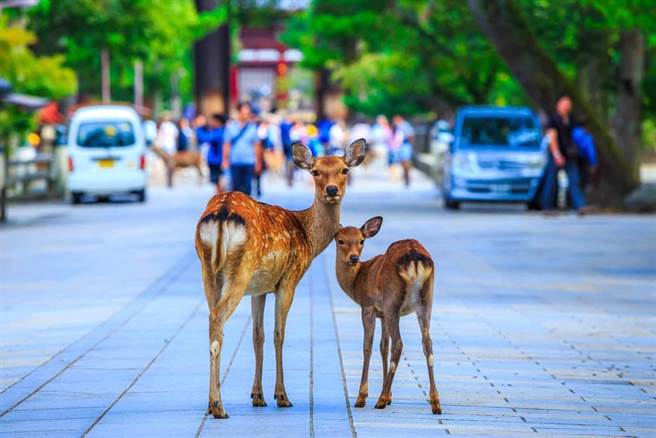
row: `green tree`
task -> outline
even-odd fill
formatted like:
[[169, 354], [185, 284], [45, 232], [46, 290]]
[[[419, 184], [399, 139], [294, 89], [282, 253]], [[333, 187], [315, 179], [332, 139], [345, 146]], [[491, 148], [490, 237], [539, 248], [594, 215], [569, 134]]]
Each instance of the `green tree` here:
[[[77, 86], [75, 74], [72, 70], [63, 66], [64, 60], [63, 56], [36, 56], [29, 47], [37, 41], [34, 34], [26, 30], [19, 24], [9, 24], [6, 16], [0, 14], [0, 76], [11, 84], [14, 92], [34, 95], [56, 100], [74, 94]], [[21, 110], [11, 105], [0, 106], [0, 142], [5, 145], [10, 144], [10, 137], [18, 137], [33, 129], [35, 123], [33, 114]]]
[[[558, 95], [564, 92], [572, 97], [578, 112], [584, 116], [597, 141], [600, 154], [602, 180], [595, 193], [596, 200], [604, 204], [620, 205], [624, 197], [639, 184], [639, 153], [641, 140], [642, 100], [642, 78], [644, 74], [646, 46], [653, 45], [656, 18], [648, 13], [651, 2], [646, 0], [595, 2], [586, 0], [577, 4], [560, 3], [557, 7], [570, 11], [579, 11], [561, 18], [544, 1], [537, 4], [521, 0], [469, 0], [469, 5], [482, 29], [501, 55], [528, 96], [543, 110], [551, 111]], [[555, 21], [557, 25], [548, 26], [543, 20]], [[522, 3], [530, 3], [531, 8], [523, 9]]]
[[523, 94], [478, 27], [465, 4], [456, 0], [436, 2], [431, 0], [390, 2], [381, 0], [364, 2], [315, 0], [307, 11], [290, 19], [284, 39], [304, 52], [304, 66], [317, 70], [328, 69], [333, 70], [333, 79], [339, 81], [345, 92], [345, 101], [351, 108], [368, 114], [398, 112], [409, 114], [450, 111], [457, 106], [469, 103], [491, 103], [510, 104], [524, 101]]
[[66, 55], [66, 64], [75, 69], [79, 76], [81, 93], [98, 97], [100, 89], [100, 51], [105, 48], [109, 52], [112, 64], [111, 71], [113, 98], [117, 100], [131, 100], [134, 77], [134, 61], [141, 60], [144, 65], [144, 76], [147, 93], [170, 98], [172, 91], [171, 77], [175, 74], [182, 75], [182, 89], [187, 99], [191, 96], [190, 63], [190, 48], [193, 40], [199, 38], [225, 20], [226, 16], [224, 7], [201, 15], [197, 14], [192, 0], [41, 0], [30, 12], [30, 25], [41, 38], [37, 50], [44, 53], [63, 51]]

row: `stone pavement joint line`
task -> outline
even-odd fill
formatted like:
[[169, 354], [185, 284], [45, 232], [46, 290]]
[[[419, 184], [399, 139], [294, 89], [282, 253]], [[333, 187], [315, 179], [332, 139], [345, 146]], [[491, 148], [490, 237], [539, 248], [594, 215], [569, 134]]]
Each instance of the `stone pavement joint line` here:
[[193, 253], [189, 252], [161, 276], [148, 288], [127, 305], [91, 332], [53, 356], [44, 363], [27, 374], [19, 380], [2, 391], [3, 396], [0, 402], [0, 419], [35, 394], [79, 361], [91, 351], [127, 324], [155, 297], [163, 292], [189, 266], [193, 259]]
[[[251, 318], [249, 317], [246, 321], [246, 323], [243, 328], [236, 347], [231, 356], [220, 383], [222, 385], [224, 384], [228, 376], [236, 355], [238, 351], [241, 346], [246, 333], [248, 328], [251, 323]], [[196, 438], [200, 437], [201, 434], [206, 421], [210, 416], [211, 414], [205, 413], [197, 430], [195, 434]]]
[[81, 437], [86, 437], [91, 431], [105, 416], [125, 395], [137, 382], [143, 375], [172, 343], [178, 335], [192, 319], [197, 312], [199, 308], [204, 302], [199, 302], [199, 303], [190, 314], [188, 317], [180, 326], [171, 337], [171, 338], [166, 341], [160, 350], [156, 354], [130, 383], [109, 406], [105, 409], [83, 433]]
[[[340, 370], [345, 400], [345, 405], [353, 438], [357, 436], [356, 430], [354, 424], [352, 412], [348, 394], [348, 390], [344, 368], [343, 356], [341, 351], [338, 324], [335, 315], [335, 307], [333, 301], [333, 294], [331, 289], [329, 288], [327, 292], [328, 294], [335, 337], [337, 342], [337, 347], [339, 359]], [[328, 276], [328, 259], [323, 253], [321, 258], [324, 263], [320, 264], [324, 267], [322, 268], [324, 280], [329, 285]]]
[[[284, 348], [285, 384], [294, 408], [279, 409], [274, 401], [275, 363], [273, 340], [275, 296], [266, 296], [263, 386], [269, 407], [253, 408], [249, 396], [255, 361], [250, 345], [251, 309], [248, 297], [242, 301], [225, 327], [221, 391], [230, 419], [216, 420], [207, 414], [208, 357], [207, 316], [198, 263], [189, 237], [212, 187], [155, 191], [145, 205], [14, 206], [15, 217], [61, 211], [61, 216], [0, 230], [0, 246], [13, 249], [0, 253], [1, 278], [0, 389], [0, 438], [79, 437], [88, 431], [88, 438], [256, 436], [260, 438], [311, 436], [318, 437], [443, 436], [656, 437], [656, 227], [652, 216], [610, 215], [546, 217], [508, 207], [466, 206], [461, 212], [444, 212], [432, 184], [418, 179], [409, 190], [386, 182], [386, 174], [357, 172], [343, 204], [341, 224], [357, 226], [376, 213], [386, 218], [380, 233], [365, 244], [363, 259], [383, 252], [392, 241], [415, 237], [431, 252], [436, 264], [436, 283], [431, 326], [437, 383], [444, 414], [432, 416], [427, 399], [427, 373], [416, 316], [402, 317], [403, 355], [394, 380], [392, 404], [381, 411], [373, 407], [382, 385], [382, 366], [375, 341], [370, 368], [367, 407], [354, 409], [361, 374], [363, 332], [359, 307], [341, 291], [334, 274], [335, 244], [331, 244], [312, 264], [296, 291], [287, 323]], [[308, 180], [292, 191], [266, 186], [265, 202], [302, 209], [311, 203], [313, 192]], [[110, 230], [105, 238], [88, 238], [99, 226]], [[37, 255], [49, 263], [32, 263]]]

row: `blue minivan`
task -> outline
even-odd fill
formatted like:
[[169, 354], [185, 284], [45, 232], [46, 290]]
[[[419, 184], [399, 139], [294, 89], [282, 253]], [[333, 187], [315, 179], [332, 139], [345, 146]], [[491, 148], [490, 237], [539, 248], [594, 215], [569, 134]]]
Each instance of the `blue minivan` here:
[[459, 109], [455, 119], [453, 137], [444, 163], [443, 194], [445, 208], [457, 209], [462, 201], [511, 202], [518, 202], [530, 204], [534, 201], [540, 180], [546, 164], [546, 156], [542, 144], [542, 132], [540, 122], [535, 112], [525, 107], [506, 107], [470, 106]]

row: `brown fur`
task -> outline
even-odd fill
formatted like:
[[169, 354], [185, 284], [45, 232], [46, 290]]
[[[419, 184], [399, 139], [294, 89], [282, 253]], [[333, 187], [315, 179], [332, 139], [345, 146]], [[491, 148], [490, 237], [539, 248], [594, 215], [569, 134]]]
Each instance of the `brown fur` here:
[[[383, 387], [375, 407], [381, 409], [390, 404], [392, 399], [391, 388], [396, 369], [399, 364], [403, 346], [399, 328], [399, 317], [412, 313], [417, 314], [422, 336], [422, 344], [427, 363], [430, 385], [430, 403], [434, 414], [442, 413], [434, 378], [432, 345], [430, 330], [434, 277], [434, 264], [429, 253], [417, 240], [411, 239], [398, 241], [391, 244], [385, 253], [364, 262], [359, 261], [365, 239], [372, 237], [378, 232], [382, 223], [382, 217], [375, 217], [366, 222], [362, 228], [350, 227], [341, 228], [335, 239], [337, 243], [336, 271], [339, 284], [346, 294], [361, 307], [364, 332], [364, 361], [359, 393], [355, 406], [364, 408], [368, 394], [368, 371], [375, 328], [376, 318], [382, 319], [382, 331], [380, 348], [383, 364]], [[392, 353], [389, 368], [387, 360], [390, 338], [392, 345]]]
[[219, 380], [219, 367], [224, 325], [244, 295], [252, 295], [253, 341], [255, 356], [255, 375], [251, 395], [253, 406], [266, 406], [262, 390], [263, 334], [263, 316], [266, 293], [276, 293], [274, 342], [276, 354], [276, 380], [274, 396], [279, 407], [291, 407], [284, 385], [282, 352], [287, 314], [292, 302], [296, 286], [314, 258], [329, 244], [339, 227], [340, 204], [345, 192], [348, 169], [361, 163], [365, 151], [364, 139], [351, 144], [345, 157], [323, 157], [315, 160], [307, 147], [296, 143], [293, 148], [294, 160], [298, 166], [311, 172], [315, 181], [315, 200], [310, 208], [300, 211], [290, 211], [280, 207], [261, 203], [241, 193], [235, 192], [224, 193], [211, 198], [197, 225], [195, 241], [196, 249], [201, 262], [204, 288], [210, 312], [209, 330], [210, 352], [210, 374], [209, 411], [217, 418], [228, 417], [220, 399]]
[[172, 187], [175, 170], [182, 168], [192, 167], [196, 169], [199, 176], [199, 181], [202, 182], [204, 177], [202, 168], [203, 166], [203, 159], [200, 152], [193, 150], [181, 151], [171, 155], [166, 152], [158, 146], [153, 146], [151, 149], [156, 155], [162, 159], [166, 167], [167, 175], [167, 186]]

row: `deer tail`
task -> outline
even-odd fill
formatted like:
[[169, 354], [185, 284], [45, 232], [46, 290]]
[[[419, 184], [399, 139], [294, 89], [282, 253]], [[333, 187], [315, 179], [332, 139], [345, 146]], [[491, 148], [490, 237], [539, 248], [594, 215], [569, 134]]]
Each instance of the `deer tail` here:
[[211, 250], [210, 261], [213, 273], [222, 271], [230, 254], [236, 251], [242, 247], [246, 241], [247, 236], [245, 223], [242, 217], [235, 213], [228, 210], [227, 207], [224, 207], [215, 214], [209, 215], [202, 220], [198, 228], [199, 238], [203, 245]]
[[429, 279], [433, 272], [434, 267], [433, 262], [430, 257], [415, 250], [412, 250], [401, 258], [398, 271], [399, 275], [408, 286], [416, 285], [421, 286]]

